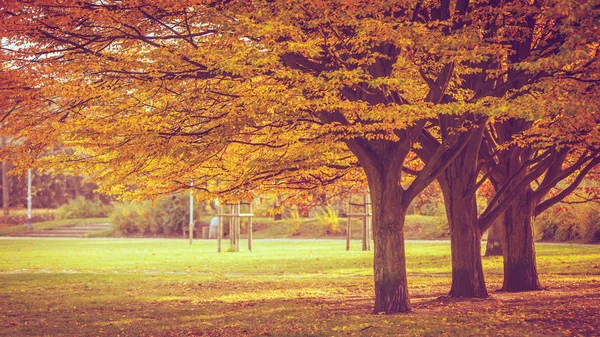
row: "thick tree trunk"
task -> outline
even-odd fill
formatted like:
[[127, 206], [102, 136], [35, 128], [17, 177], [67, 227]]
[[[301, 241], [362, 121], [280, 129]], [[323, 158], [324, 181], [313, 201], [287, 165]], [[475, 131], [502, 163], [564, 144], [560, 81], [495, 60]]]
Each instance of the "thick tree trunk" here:
[[500, 218], [495, 221], [493, 225], [488, 229], [485, 255], [486, 257], [499, 256], [503, 256], [502, 243], [502, 219]]
[[402, 202], [402, 188], [396, 183], [384, 184], [370, 184], [370, 192], [372, 200], [372, 209], [373, 213], [372, 224], [373, 228], [374, 250], [375, 312], [395, 313], [400, 312], [407, 312], [411, 310], [407, 286], [406, 263], [404, 240], [404, 222], [407, 209]]
[[[409, 142], [399, 143], [388, 141], [374, 141], [367, 143], [360, 139], [347, 141], [348, 147], [357, 157], [366, 175], [370, 191], [372, 211], [372, 226], [374, 246], [374, 280], [375, 296], [374, 313], [392, 313], [407, 312], [411, 310], [407, 284], [406, 263], [404, 240], [404, 223], [407, 210], [415, 192], [411, 190], [407, 193], [400, 184], [402, 167], [411, 146]], [[407, 198], [408, 193], [413, 194]]]
[[478, 145], [474, 144], [467, 146], [463, 152], [450, 164], [438, 179], [443, 193], [447, 216], [449, 224], [451, 240], [452, 268], [452, 284], [449, 295], [455, 297], [484, 298], [488, 297], [483, 271], [481, 255], [481, 238], [482, 234], [479, 225], [475, 192], [470, 191], [473, 184], [477, 165], [476, 156]]
[[535, 248], [533, 237], [533, 225], [535, 205], [536, 203], [530, 199], [530, 193], [525, 192], [512, 205], [505, 213], [503, 218], [504, 232], [504, 236], [502, 244], [504, 245], [504, 280], [502, 290], [511, 292], [537, 290], [542, 289], [539, 280], [537, 270]]
[[462, 212], [460, 211], [462, 203], [454, 203], [453, 213], [448, 222], [452, 222], [451, 239], [452, 267], [452, 286], [449, 295], [453, 297], [485, 298], [489, 296], [486, 288], [481, 259], [481, 233], [477, 224], [477, 213], [471, 213], [471, 211], [466, 211], [470, 206], [465, 204]]
[[483, 271], [481, 256], [481, 233], [479, 227], [475, 196], [464, 197], [465, 188], [458, 176], [454, 180], [449, 179], [440, 184], [443, 191], [450, 230], [452, 263], [452, 284], [449, 295], [455, 297], [484, 298], [488, 297]]

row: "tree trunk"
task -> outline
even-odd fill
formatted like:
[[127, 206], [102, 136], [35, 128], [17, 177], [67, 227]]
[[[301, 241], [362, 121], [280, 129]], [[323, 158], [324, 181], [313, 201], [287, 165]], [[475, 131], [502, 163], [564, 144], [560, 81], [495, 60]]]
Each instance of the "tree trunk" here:
[[8, 165], [6, 162], [2, 162], [2, 189], [3, 211], [4, 215], [9, 215], [9, 194], [10, 186], [8, 177], [7, 173], [8, 169]]
[[[9, 208], [10, 210], [9, 201], [9, 194], [10, 186], [8, 177], [7, 172], [9, 168], [9, 164], [5, 161], [1, 163], [2, 175], [2, 189], [3, 211], [4, 215], [9, 215]], [[3, 149], [6, 145], [5, 138], [2, 138], [1, 143]]]
[[503, 256], [502, 245], [502, 218], [497, 219], [493, 225], [488, 229], [485, 255], [486, 257], [499, 256]]
[[482, 234], [479, 226], [476, 199], [476, 195], [470, 190], [473, 184], [477, 165], [476, 156], [478, 144], [473, 144], [466, 147], [463, 151], [446, 169], [438, 178], [443, 194], [450, 231], [451, 241], [452, 267], [452, 284], [449, 295], [455, 297], [484, 298], [488, 297], [483, 271], [481, 256], [481, 238]]
[[533, 237], [533, 222], [534, 218], [535, 202], [531, 200], [530, 193], [526, 192], [518, 198], [505, 213], [503, 218], [504, 232], [503, 242], [504, 248], [504, 280], [502, 290], [511, 292], [537, 290], [541, 290], [537, 270], [535, 249]]
[[392, 313], [407, 312], [411, 310], [407, 283], [405, 245], [404, 238], [404, 225], [407, 209], [416, 192], [412, 190], [406, 192], [400, 184], [403, 163], [411, 148], [411, 142], [372, 141], [367, 143], [361, 139], [347, 141], [348, 147], [357, 157], [366, 175], [370, 191], [372, 211], [372, 223], [374, 247], [374, 280], [375, 296], [374, 313]]
[[407, 312], [411, 310], [407, 285], [406, 262], [404, 239], [404, 224], [407, 207], [402, 206], [402, 190], [398, 183], [386, 183], [370, 183], [370, 192], [372, 200], [372, 208], [373, 216], [372, 221], [374, 245], [374, 269], [375, 301], [374, 312], [396, 313], [401, 312]]

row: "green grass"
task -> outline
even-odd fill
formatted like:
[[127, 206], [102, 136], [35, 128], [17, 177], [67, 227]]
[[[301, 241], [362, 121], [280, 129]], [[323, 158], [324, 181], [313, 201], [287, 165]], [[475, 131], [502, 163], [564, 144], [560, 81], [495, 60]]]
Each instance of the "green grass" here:
[[[54, 213], [56, 209], [48, 208], [35, 208], [33, 209], [32, 210], [32, 215], [41, 214]], [[27, 215], [28, 210], [25, 208], [11, 208], [10, 211], [10, 215]]]
[[[316, 219], [312, 218], [286, 219], [276, 221], [271, 218], [257, 218], [253, 220], [253, 228], [257, 231], [252, 233], [254, 238], [318, 238], [326, 236], [325, 226]], [[294, 226], [298, 226], [299, 234], [296, 234]]]
[[[68, 225], [77, 224], [91, 224], [111, 222], [109, 218], [87, 218], [85, 219], [68, 219], [48, 221], [42, 222], [32, 223], [32, 227], [36, 230], [46, 229]], [[26, 225], [25, 224], [21, 225], [13, 226], [8, 227], [0, 228], [0, 235], [8, 235], [27, 231]]]
[[83, 236], [86, 238], [105, 238], [112, 237], [115, 232], [115, 229], [113, 228], [107, 228], [109, 229], [100, 230], [87, 233]]
[[[414, 312], [406, 315], [375, 315], [371, 313], [373, 297], [372, 280], [372, 253], [357, 250], [345, 251], [344, 240], [255, 240], [252, 253], [245, 250], [245, 241], [241, 242], [242, 251], [238, 253], [217, 253], [215, 240], [197, 240], [190, 246], [185, 239], [92, 239], [60, 240], [0, 239], [0, 313], [1, 335], [12, 336], [142, 336], [365, 336], [512, 335], [598, 335], [600, 292], [600, 246], [538, 244], [538, 264], [542, 281], [551, 291], [512, 294], [496, 293], [488, 300], [451, 300], [439, 298], [448, 292], [450, 284], [450, 246], [445, 242], [407, 243], [407, 268]], [[490, 292], [501, 285], [502, 258], [485, 258], [484, 267]], [[359, 249], [359, 242], [353, 242], [352, 248]]]
[[[273, 220], [273, 218], [265, 218], [257, 217], [253, 219], [253, 237], [258, 238], [320, 238], [345, 237], [345, 233], [341, 233], [327, 235], [325, 225], [315, 218], [285, 219], [278, 221]], [[435, 240], [448, 238], [448, 229], [444, 217], [416, 215], [410, 215], [406, 216], [405, 233], [406, 239], [420, 239]], [[351, 222], [353, 239], [359, 239], [361, 235], [362, 220], [354, 217]], [[339, 218], [339, 228], [345, 231], [347, 224], [347, 218]], [[207, 217], [201, 219], [207, 223], [211, 220]], [[242, 226], [246, 226], [246, 220], [242, 220]], [[245, 228], [241, 231], [245, 234]]]

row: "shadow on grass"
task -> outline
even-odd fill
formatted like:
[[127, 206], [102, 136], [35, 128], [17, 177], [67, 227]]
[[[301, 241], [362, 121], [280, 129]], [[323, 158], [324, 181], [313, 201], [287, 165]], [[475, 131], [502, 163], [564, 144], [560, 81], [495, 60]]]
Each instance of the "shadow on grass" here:
[[403, 315], [372, 315], [372, 293], [369, 280], [358, 284], [356, 279], [320, 280], [256, 280], [240, 278], [206, 279], [176, 276], [122, 275], [0, 275], [4, 290], [0, 295], [1, 325], [0, 335], [13, 336], [74, 336], [103, 335], [118, 336], [308, 336], [377, 335], [386, 336], [407, 335], [420, 336], [445, 334], [452, 335], [541, 335], [549, 331], [556, 334], [597, 335], [600, 312], [600, 282], [562, 283], [549, 291], [525, 293], [495, 293], [490, 300], [437, 299], [446, 292], [446, 287], [416, 288], [412, 293], [414, 313]]

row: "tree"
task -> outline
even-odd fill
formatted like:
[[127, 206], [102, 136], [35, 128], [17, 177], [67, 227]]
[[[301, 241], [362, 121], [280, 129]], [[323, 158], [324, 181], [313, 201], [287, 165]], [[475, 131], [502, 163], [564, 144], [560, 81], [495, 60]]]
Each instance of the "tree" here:
[[[490, 180], [498, 191], [506, 188], [508, 180], [514, 179], [518, 182], [530, 181], [536, 183], [534, 188], [531, 183], [519, 184], [520, 193], [515, 193], [515, 200], [506, 211], [502, 218], [503, 228], [504, 281], [502, 290], [513, 291], [538, 290], [542, 288], [538, 279], [533, 238], [533, 221], [537, 215], [563, 199], [576, 189], [586, 176], [600, 161], [600, 154], [597, 140], [598, 135], [593, 124], [576, 125], [571, 118], [558, 118], [550, 123], [545, 123], [539, 129], [534, 128], [535, 137], [539, 142], [540, 136], [549, 140], [546, 144], [538, 144], [534, 146], [523, 146], [518, 142], [510, 146], [506, 150], [495, 153], [498, 163], [491, 169]], [[520, 132], [520, 128], [529, 124], [523, 121], [510, 120], [505, 123], [499, 123], [488, 137], [495, 137], [490, 141], [497, 142], [515, 137], [514, 132]], [[569, 137], [554, 138], [551, 132], [543, 132], [551, 125], [562, 132], [568, 131], [577, 138]], [[546, 198], [554, 187], [571, 179], [561, 192]], [[594, 122], [598, 116], [586, 116]]]
[[[582, 74], [587, 74], [597, 63], [597, 46], [594, 42], [597, 37], [594, 32], [597, 10], [586, 15], [580, 12], [589, 8], [585, 6], [573, 9], [570, 4], [556, 4], [551, 8], [544, 2], [493, 2], [482, 6], [491, 8], [496, 15], [486, 20], [482, 33], [485, 41], [505, 41], [504, 57], [472, 63], [472, 71], [462, 75], [461, 87], [471, 94], [470, 100], [495, 101], [500, 98], [502, 105], [499, 110], [508, 110], [511, 117], [503, 117], [504, 113], [496, 115], [470, 112], [458, 117], [442, 115], [431, 121], [431, 126], [424, 129], [420, 142], [422, 147], [415, 150], [426, 163], [431, 153], [443, 145], [442, 141], [465, 126], [467, 122], [478, 124], [483, 119], [489, 118], [492, 126], [495, 119], [514, 118], [526, 122], [538, 119], [551, 118], [559, 107], [552, 99], [566, 79], [576, 83]], [[506, 175], [493, 200], [479, 217], [477, 213], [476, 192], [488, 177], [480, 175], [494, 165], [494, 160], [483, 160], [479, 153], [487, 128], [480, 128], [469, 143], [438, 179], [443, 192], [451, 234], [453, 265], [453, 281], [450, 295], [464, 297], [487, 297], [480, 255], [481, 236], [504, 211], [517, 204], [520, 193], [544, 172], [539, 165], [530, 175]], [[597, 104], [586, 99], [584, 104], [568, 109], [571, 116], [588, 110]], [[573, 13], [562, 11], [561, 6], [575, 10], [577, 23], [573, 23]], [[521, 170], [526, 170], [535, 164], [529, 161], [522, 163]], [[444, 100], [452, 102], [457, 99], [448, 95]], [[502, 151], [497, 147], [488, 142], [487, 147], [492, 146], [494, 151]], [[527, 111], [528, 117], [520, 117], [520, 111]], [[556, 139], [571, 137], [566, 132]], [[512, 13], [509, 18], [501, 13]]]
[[[502, 256], [502, 226], [501, 215], [490, 227], [487, 232], [486, 247], [484, 255], [486, 257], [498, 256]], [[488, 180], [483, 184], [479, 188], [478, 192], [486, 201], [486, 205], [490, 202], [493, 196], [494, 192], [494, 188], [492, 184]]]
[[[2, 176], [2, 197], [3, 211], [4, 215], [9, 215], [9, 209], [10, 211], [9, 202], [9, 185], [10, 185], [7, 172], [9, 168], [8, 164], [5, 159], [1, 164]], [[4, 149], [6, 142], [5, 138], [1, 138], [2, 146], [0, 146]]]
[[[472, 137], [480, 138], [488, 115], [506, 108], [513, 96], [477, 96], [461, 85], [466, 75], [480, 72], [483, 64], [502, 64], [509, 49], [505, 37], [491, 40], [480, 34], [490, 19], [515, 7], [512, 3], [473, 4], [466, 0], [433, 2], [407, 1], [392, 4], [378, 1], [264, 1], [246, 2], [168, 1], [152, 4], [134, 1], [110, 2], [54, 1], [8, 3], [2, 9], [1, 33], [13, 47], [4, 48], [11, 67], [19, 67], [26, 83], [35, 83], [37, 96], [30, 100], [47, 103], [45, 108], [34, 113], [30, 106], [10, 114], [9, 127], [2, 132], [19, 135], [28, 141], [10, 151], [26, 162], [57, 141], [77, 149], [75, 153], [43, 158], [38, 164], [62, 162], [66, 167], [87, 174], [102, 183], [104, 191], [130, 198], [168, 194], [187, 187], [192, 179], [199, 194], [232, 198], [246, 198], [254, 191], [326, 185], [353, 171], [358, 161], [366, 175], [373, 203], [375, 311], [391, 313], [409, 311], [403, 232], [405, 214], [413, 198], [448, 168], [467, 146], [473, 147]], [[432, 120], [441, 115], [456, 126], [454, 132], [447, 132], [411, 181], [403, 180], [403, 165]], [[517, 17], [526, 16], [531, 9], [516, 12]]]

